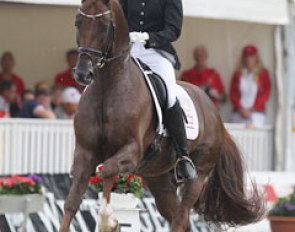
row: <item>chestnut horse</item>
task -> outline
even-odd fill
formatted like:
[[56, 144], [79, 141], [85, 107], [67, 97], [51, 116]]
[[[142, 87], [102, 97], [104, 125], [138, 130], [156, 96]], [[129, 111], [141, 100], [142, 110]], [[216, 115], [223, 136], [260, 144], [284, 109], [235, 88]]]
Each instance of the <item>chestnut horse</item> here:
[[169, 138], [162, 139], [161, 150], [146, 166], [141, 172], [138, 168], [144, 158], [144, 153], [153, 142], [157, 136], [156, 132], [157, 120], [153, 102], [141, 71], [130, 56], [130, 50], [128, 26], [119, 3], [114, 0], [83, 0], [82, 5], [76, 16], [77, 38], [80, 54], [75, 75], [78, 81], [85, 83], [91, 83], [82, 96], [74, 122], [76, 143], [72, 173], [73, 177], [73, 182], [64, 206], [65, 214], [61, 225], [60, 232], [68, 232], [71, 221], [78, 210], [90, 178], [99, 164], [103, 163], [103, 191], [104, 201], [100, 211], [100, 232], [117, 231], [118, 227], [117, 222], [112, 215], [110, 205], [110, 196], [114, 177], [120, 173], [137, 173], [146, 181], [155, 199], [157, 207], [162, 216], [170, 223], [172, 232], [180, 232], [189, 231], [189, 216], [192, 208], [198, 213], [204, 216], [206, 221], [216, 224], [243, 225], [259, 220], [263, 212], [263, 204], [256, 190], [252, 192], [252, 197], [246, 197], [243, 166], [241, 156], [237, 147], [226, 130], [217, 110], [203, 91], [194, 86], [179, 82], [192, 98], [199, 115], [200, 131], [198, 138], [193, 141], [189, 141], [189, 153], [198, 171], [198, 176], [195, 180], [182, 183], [181, 200], [177, 195], [177, 186], [173, 172], [176, 160], [176, 156], [172, 142]]

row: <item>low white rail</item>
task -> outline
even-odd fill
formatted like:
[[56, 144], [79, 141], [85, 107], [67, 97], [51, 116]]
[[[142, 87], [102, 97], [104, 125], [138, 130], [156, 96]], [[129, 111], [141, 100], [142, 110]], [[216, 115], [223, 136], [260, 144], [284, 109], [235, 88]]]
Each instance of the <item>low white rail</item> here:
[[57, 121], [41, 120], [5, 119], [0, 121], [0, 174], [9, 174], [44, 173], [68, 173], [70, 169], [72, 161], [74, 144], [74, 140], [73, 125], [71, 121]]
[[[5, 119], [0, 121], [0, 175], [38, 173], [42, 174], [51, 173], [69, 173], [72, 163], [75, 137], [74, 139], [73, 122], [61, 120], [56, 121], [42, 120]], [[254, 171], [270, 171], [272, 168], [273, 152], [273, 131], [271, 128], [247, 129], [240, 125], [227, 124], [226, 126], [232, 136], [233, 136], [243, 152], [249, 170]]]
[[274, 132], [273, 128], [269, 126], [265, 126], [260, 128], [255, 128], [251, 129], [244, 126], [240, 124], [226, 124], [226, 127], [232, 136], [239, 147], [243, 155], [244, 159], [246, 163], [246, 168], [250, 171], [273, 171], [274, 149]]

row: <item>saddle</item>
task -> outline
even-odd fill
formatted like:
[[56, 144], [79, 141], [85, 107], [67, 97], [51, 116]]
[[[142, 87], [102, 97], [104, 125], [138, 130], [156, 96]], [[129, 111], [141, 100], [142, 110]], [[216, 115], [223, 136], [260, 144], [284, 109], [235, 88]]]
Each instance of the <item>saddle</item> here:
[[[133, 58], [134, 62], [139, 66], [144, 75], [147, 86], [150, 91], [156, 111], [158, 120], [158, 125], [157, 130], [158, 136], [153, 143], [149, 146], [145, 152], [144, 158], [139, 167], [137, 171], [143, 171], [150, 162], [160, 151], [161, 136], [167, 137], [169, 136], [168, 132], [165, 127], [166, 112], [168, 105], [168, 93], [166, 85], [162, 78], [157, 74], [152, 71], [149, 66], [144, 63], [139, 59]], [[193, 140], [196, 139], [199, 133], [199, 125], [197, 113], [193, 101], [183, 87], [177, 85], [176, 90], [176, 94], [184, 113], [186, 131], [187, 135], [187, 139]]]
[[[158, 121], [157, 133], [162, 136], [168, 137], [168, 132], [165, 127], [165, 117], [167, 109], [167, 104], [168, 106], [167, 100], [168, 94], [166, 85], [162, 78], [157, 74], [152, 71], [148, 66], [137, 58], [133, 58], [134, 62], [139, 66], [144, 75], [146, 83], [151, 94], [156, 111], [157, 115]], [[184, 112], [185, 125], [187, 134], [187, 139], [191, 140], [195, 140], [199, 133], [199, 124], [197, 112], [195, 108], [194, 104], [191, 98], [185, 89], [181, 86], [177, 85], [175, 89], [176, 91], [176, 95]]]
[[158, 101], [159, 102], [163, 117], [164, 121], [166, 117], [165, 116], [167, 108], [167, 99], [168, 95], [167, 90], [165, 83], [161, 77], [162, 76], [160, 76], [152, 71], [149, 66], [144, 63], [139, 59], [137, 59], [139, 64], [144, 71], [145, 76], [149, 79], [150, 83], [152, 86]]

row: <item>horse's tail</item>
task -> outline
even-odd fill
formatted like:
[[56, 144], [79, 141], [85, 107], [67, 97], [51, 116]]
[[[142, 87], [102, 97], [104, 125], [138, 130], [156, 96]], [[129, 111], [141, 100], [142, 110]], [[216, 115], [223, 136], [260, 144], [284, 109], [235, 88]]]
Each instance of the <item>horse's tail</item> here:
[[264, 202], [258, 192], [257, 187], [253, 182], [252, 184], [253, 190], [250, 195], [246, 192], [246, 188], [244, 178], [245, 178], [241, 153], [225, 128], [224, 129], [224, 140], [221, 151], [220, 157], [213, 171], [204, 187], [204, 191], [201, 195], [199, 200], [195, 206], [195, 210], [199, 213], [203, 215], [205, 220], [219, 226], [223, 224], [234, 226], [239, 225], [243, 225], [255, 222], [261, 219], [265, 211]]

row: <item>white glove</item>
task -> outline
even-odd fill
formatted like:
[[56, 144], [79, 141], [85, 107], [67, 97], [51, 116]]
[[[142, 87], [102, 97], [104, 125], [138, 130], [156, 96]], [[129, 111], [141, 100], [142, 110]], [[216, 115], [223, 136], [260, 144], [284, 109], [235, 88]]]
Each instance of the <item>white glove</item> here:
[[146, 42], [149, 38], [149, 34], [145, 32], [130, 32], [129, 34], [131, 42], [134, 43], [141, 43], [146, 44]]

